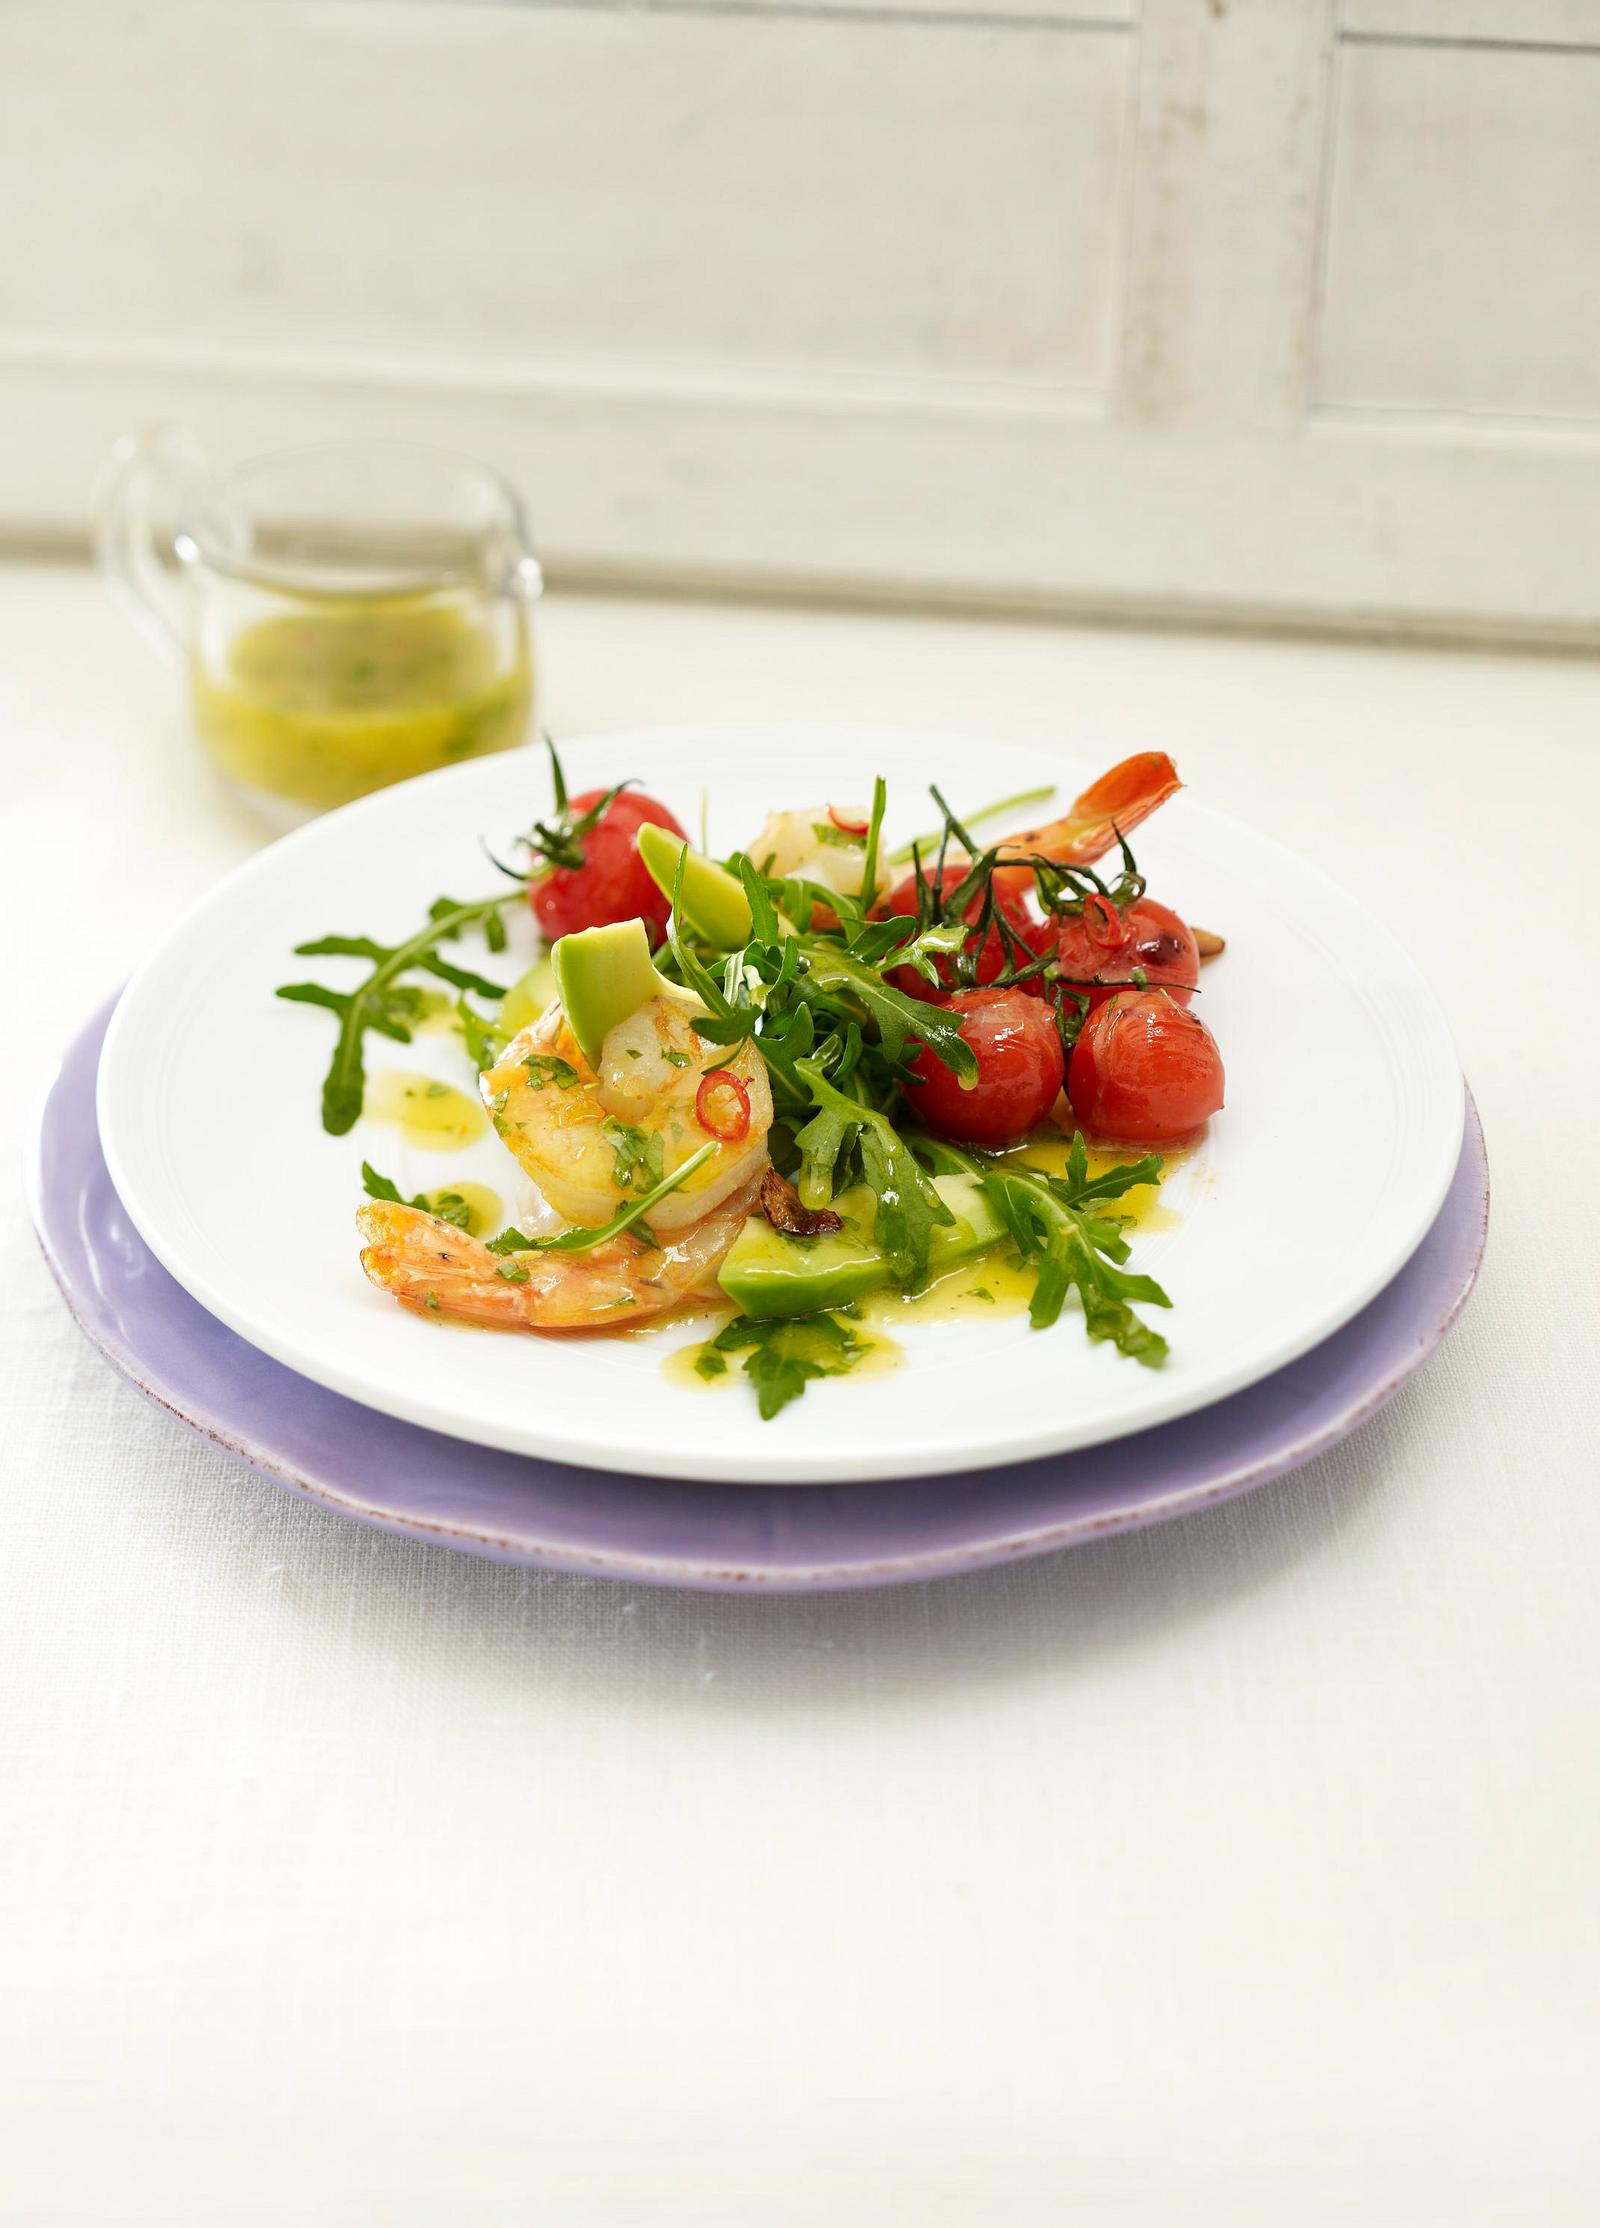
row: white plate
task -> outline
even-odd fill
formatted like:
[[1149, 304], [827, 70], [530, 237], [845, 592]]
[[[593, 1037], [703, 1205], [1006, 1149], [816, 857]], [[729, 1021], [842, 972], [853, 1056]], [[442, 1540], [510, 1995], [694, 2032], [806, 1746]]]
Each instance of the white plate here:
[[[1168, 1364], [1152, 1372], [1087, 1342], [1075, 1311], [1042, 1334], [1019, 1318], [906, 1325], [898, 1371], [822, 1382], [768, 1425], [741, 1383], [705, 1392], [668, 1376], [663, 1359], [697, 1331], [578, 1341], [479, 1334], [409, 1315], [363, 1279], [353, 1220], [364, 1156], [411, 1192], [470, 1174], [515, 1197], [515, 1169], [492, 1136], [453, 1158], [406, 1149], [396, 1130], [364, 1120], [344, 1139], [324, 1134], [317, 1112], [333, 1017], [272, 995], [286, 979], [360, 980], [363, 962], [292, 958], [293, 944], [332, 931], [400, 941], [441, 891], [472, 898], [495, 886], [479, 838], [499, 848], [549, 803], [543, 754], [520, 751], [409, 782], [315, 822], [250, 861], [187, 916], [135, 975], [114, 1015], [100, 1067], [97, 1114], [116, 1189], [143, 1238], [181, 1284], [232, 1330], [309, 1378], [394, 1416], [491, 1446], [652, 1475], [800, 1483], [964, 1470], [1100, 1442], [1196, 1410], [1276, 1370], [1342, 1325], [1400, 1269], [1432, 1222], [1456, 1166], [1463, 1128], [1463, 1083], [1443, 1018], [1425, 982], [1379, 926], [1317, 871], [1184, 792], [1139, 831], [1136, 852], [1155, 894], [1229, 939], [1227, 956], [1205, 972], [1203, 1010], [1226, 1058], [1228, 1107], [1167, 1186], [1177, 1225], [1136, 1239], [1135, 1256], [1171, 1293]], [[891, 842], [928, 825], [930, 779], [961, 805], [1054, 780], [1063, 804], [1101, 769], [1022, 745], [936, 733], [834, 728], [722, 727], [634, 732], [571, 743], [563, 752], [572, 789], [637, 775], [694, 827], [704, 789], [713, 849], [747, 841], [773, 806], [866, 795], [874, 770], [889, 778]], [[393, 1064], [472, 1086], [456, 1039], [423, 1034], [408, 1048], [368, 1037], [368, 1075]], [[531, 920], [518, 909], [512, 952], [483, 970], [507, 980], [534, 952]]]

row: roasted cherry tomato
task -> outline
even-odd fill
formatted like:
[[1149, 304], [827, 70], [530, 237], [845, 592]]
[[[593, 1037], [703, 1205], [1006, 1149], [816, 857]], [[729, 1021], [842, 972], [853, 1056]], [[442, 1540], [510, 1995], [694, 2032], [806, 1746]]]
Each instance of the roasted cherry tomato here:
[[[886, 979], [905, 994], [930, 1002], [944, 1003], [956, 978], [952, 961], [941, 958], [936, 962], [941, 986], [938, 990], [916, 969], [907, 965], [891, 970]], [[999, 930], [991, 924], [977, 958], [976, 983], [981, 986], [992, 981], [1008, 967], [1008, 956]], [[1024, 944], [1037, 927], [1015, 893], [1002, 891], [996, 883], [996, 903]], [[883, 908], [888, 915], [914, 916], [917, 911], [917, 878], [909, 874], [892, 890]], [[931, 890], [949, 889], [952, 894], [967, 870], [962, 866], [946, 866], [942, 884], [931, 867], [923, 869], [923, 883]], [[974, 928], [982, 913], [984, 902], [981, 891], [965, 909], [964, 919]], [[968, 937], [968, 950], [975, 948], [976, 936]], [[1026, 954], [1018, 954], [1018, 964], [1026, 964]]]
[[[634, 917], [645, 921], [653, 945], [664, 935], [671, 902], [658, 888], [639, 854], [636, 841], [638, 827], [648, 822], [666, 828], [686, 842], [686, 832], [665, 804], [633, 790], [623, 790], [614, 799], [591, 831], [579, 839], [585, 857], [582, 867], [553, 867], [530, 885], [530, 903], [544, 935], [551, 943], [565, 934]], [[605, 790], [592, 790], [571, 799], [568, 811], [575, 820], [600, 801]]]
[[987, 1147], [1005, 1146], [1023, 1138], [1043, 1120], [1063, 1087], [1064, 1059], [1060, 1038], [1048, 1006], [1017, 987], [957, 992], [948, 1001], [949, 1011], [961, 1014], [961, 1034], [978, 1059], [978, 1077], [969, 1090], [924, 1047], [912, 1063], [918, 1081], [907, 1089], [907, 1104], [930, 1131], [954, 1140]]
[[1194, 1132], [1224, 1104], [1224, 1068], [1216, 1043], [1199, 1017], [1175, 1003], [1166, 991], [1118, 992], [1089, 1014], [1072, 1054], [1066, 1085], [1074, 1113], [1086, 1129], [1118, 1140], [1151, 1145], [1175, 1142]]
[[1199, 955], [1195, 938], [1185, 922], [1167, 906], [1143, 897], [1119, 912], [1106, 899], [1092, 895], [1081, 914], [1061, 918], [1057, 928], [1057, 963], [1061, 975], [1077, 988], [1096, 980], [1103, 986], [1085, 990], [1092, 1009], [1102, 1005], [1119, 986], [1130, 986], [1135, 970], [1142, 970], [1149, 985], [1165, 987], [1177, 1005], [1188, 1006], [1199, 975]]

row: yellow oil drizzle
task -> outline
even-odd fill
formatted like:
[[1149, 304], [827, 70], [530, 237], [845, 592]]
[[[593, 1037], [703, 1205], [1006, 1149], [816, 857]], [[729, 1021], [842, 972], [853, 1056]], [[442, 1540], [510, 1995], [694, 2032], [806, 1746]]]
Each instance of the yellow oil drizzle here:
[[[1118, 1223], [1122, 1228], [1150, 1234], [1177, 1228], [1182, 1218], [1162, 1201], [1160, 1184], [1139, 1185], [1104, 1205], [1101, 1218]], [[1052, 1175], [1064, 1175], [1072, 1139], [1053, 1129], [1041, 1129], [999, 1158]], [[1102, 1175], [1115, 1166], [1141, 1156], [1136, 1146], [1118, 1151], [1089, 1148], [1087, 1158], [1090, 1177]], [[1163, 1148], [1163, 1177], [1170, 1175], [1190, 1148]]]
[[380, 1072], [368, 1086], [363, 1109], [368, 1118], [394, 1125], [409, 1144], [424, 1150], [442, 1152], [464, 1147], [487, 1133], [488, 1123], [482, 1107], [460, 1090], [419, 1073], [391, 1069]]
[[[886, 1374], [904, 1365], [905, 1351], [892, 1332], [908, 1324], [992, 1320], [1026, 1314], [1035, 1290], [1036, 1274], [1010, 1246], [999, 1246], [956, 1265], [917, 1292], [887, 1287], [857, 1300], [851, 1322], [866, 1348], [848, 1374], [859, 1377]], [[727, 1370], [707, 1377], [699, 1373], [697, 1362], [735, 1310], [710, 1300], [693, 1312], [714, 1320], [716, 1326], [705, 1339], [675, 1349], [662, 1362], [663, 1373], [673, 1384], [705, 1392], [738, 1381], [738, 1355], [729, 1355]], [[1102, 1216], [1131, 1232], [1152, 1233], [1178, 1228], [1182, 1217], [1163, 1202], [1160, 1183], [1138, 1186], [1105, 1205]], [[1053, 1175], [1065, 1174], [1072, 1139], [1047, 1126], [999, 1158]], [[1095, 1177], [1138, 1155], [1137, 1147], [1120, 1150], [1088, 1149], [1088, 1173]], [[677, 1313], [623, 1335], [638, 1337], [681, 1326], [686, 1317]], [[1164, 1176], [1186, 1155], [1186, 1148], [1164, 1150]]]
[[[662, 1362], [662, 1374], [668, 1381], [682, 1388], [700, 1392], [713, 1391], [739, 1382], [743, 1378], [742, 1357], [738, 1351], [722, 1356], [726, 1368], [705, 1376], [697, 1365], [712, 1346], [712, 1336], [674, 1349]], [[863, 1322], [846, 1319], [861, 1348], [847, 1371], [839, 1373], [841, 1377], [857, 1378], [890, 1374], [904, 1364], [905, 1354], [898, 1341], [874, 1327], [869, 1336]], [[665, 1328], [682, 1325], [683, 1317], [675, 1314], [658, 1326], [640, 1326], [638, 1331], [624, 1335], [643, 1337], [654, 1327]], [[722, 1319], [716, 1325], [719, 1331], [733, 1317], [732, 1309], [711, 1309]]]
[[421, 1008], [419, 1014], [408, 1023], [414, 1034], [460, 1035], [461, 1027], [454, 999], [445, 992], [429, 988], [420, 991]]
[[664, 1358], [661, 1366], [663, 1377], [680, 1388], [702, 1393], [716, 1391], [734, 1382], [739, 1373], [732, 1366], [724, 1372], [707, 1376], [700, 1373], [696, 1365], [707, 1349], [710, 1341], [697, 1341], [675, 1349]]
[[483, 1237], [498, 1229], [503, 1216], [502, 1202], [499, 1195], [488, 1186], [471, 1182], [448, 1182], [421, 1195], [432, 1213], [439, 1213], [443, 1205], [458, 1201], [466, 1209], [468, 1216], [467, 1234], [474, 1237]]
[[958, 1264], [917, 1293], [888, 1287], [861, 1299], [862, 1321], [876, 1329], [913, 1322], [995, 1319], [1025, 1313], [1033, 1295], [1035, 1276], [1012, 1251], [997, 1249]]

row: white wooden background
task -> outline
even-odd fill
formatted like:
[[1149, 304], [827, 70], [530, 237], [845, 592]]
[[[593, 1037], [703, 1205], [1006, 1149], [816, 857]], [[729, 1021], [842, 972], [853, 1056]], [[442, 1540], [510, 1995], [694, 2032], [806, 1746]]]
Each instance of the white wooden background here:
[[74, 536], [97, 458], [127, 424], [180, 415], [227, 455], [373, 427], [443, 440], [493, 456], [525, 484], [557, 575], [993, 599], [1021, 604], [1600, 640], [1600, 0], [922, 0], [556, 0], [8, 0], [0, 20], [0, 537]]

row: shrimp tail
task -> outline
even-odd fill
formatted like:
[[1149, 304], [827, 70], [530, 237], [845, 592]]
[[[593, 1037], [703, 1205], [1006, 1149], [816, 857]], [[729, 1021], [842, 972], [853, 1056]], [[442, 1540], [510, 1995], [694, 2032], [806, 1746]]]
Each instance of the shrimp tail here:
[[490, 1327], [541, 1332], [610, 1331], [659, 1315], [715, 1288], [716, 1273], [756, 1200], [759, 1172], [722, 1206], [689, 1228], [652, 1245], [629, 1232], [578, 1253], [532, 1249], [503, 1256], [423, 1210], [391, 1202], [366, 1203], [357, 1212], [362, 1268], [371, 1281], [412, 1312]]
[[1089, 866], [1109, 849], [1113, 843], [1139, 825], [1182, 786], [1171, 758], [1163, 752], [1153, 751], [1132, 755], [1106, 771], [1078, 797], [1064, 816], [1006, 839], [1001, 848], [1001, 861], [1040, 855], [1064, 865]]
[[500, 1274], [502, 1261], [478, 1241], [417, 1208], [376, 1201], [357, 1210], [357, 1228], [365, 1241], [360, 1258], [367, 1277], [412, 1311], [502, 1327], [519, 1327], [529, 1322], [525, 1287]]

